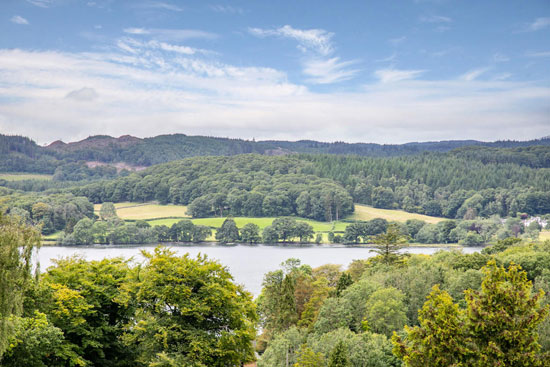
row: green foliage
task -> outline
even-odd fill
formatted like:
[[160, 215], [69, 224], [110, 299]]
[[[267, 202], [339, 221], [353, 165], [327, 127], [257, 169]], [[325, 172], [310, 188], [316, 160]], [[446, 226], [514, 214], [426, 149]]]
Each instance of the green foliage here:
[[346, 367], [350, 366], [349, 360], [347, 356], [347, 347], [341, 340], [334, 348], [330, 354], [328, 362], [328, 367]]
[[464, 338], [468, 337], [464, 334], [464, 311], [460, 310], [457, 305], [453, 303], [450, 296], [436, 285], [428, 297], [427, 301], [419, 312], [419, 318], [420, 325], [412, 328], [405, 326], [405, 331], [407, 335], [405, 341], [396, 333], [392, 338], [394, 345], [394, 353], [402, 359], [406, 366], [415, 367], [431, 366], [435, 367], [462, 366], [462, 361], [468, 352], [464, 345]]
[[375, 291], [369, 298], [366, 305], [366, 318], [371, 331], [389, 336], [395, 331], [401, 329], [407, 323], [406, 308], [404, 301], [404, 294], [396, 288], [385, 288]]
[[438, 287], [434, 288], [419, 315], [420, 327], [405, 328], [407, 336], [403, 339], [395, 334], [393, 338], [395, 354], [403, 359], [406, 366], [464, 366], [542, 366], [546, 357], [539, 354], [540, 346], [537, 341], [538, 337], [537, 328], [548, 314], [548, 307], [540, 304], [542, 292], [532, 294], [532, 284], [527, 279], [526, 273], [513, 264], [507, 269], [498, 266], [491, 260], [483, 270], [485, 276], [480, 291], [466, 290], [467, 309], [463, 310], [452, 302], [452, 298]]
[[193, 260], [187, 255], [178, 258], [169, 250], [157, 247], [153, 253], [143, 253], [147, 260], [146, 264], [141, 268], [140, 275], [130, 287], [129, 296], [135, 299], [137, 308], [135, 316], [126, 327], [126, 332], [123, 339], [128, 346], [137, 346], [139, 362], [145, 364], [170, 365], [167, 361], [176, 365], [209, 366], [219, 366], [236, 365], [253, 359], [252, 350], [252, 341], [255, 337], [256, 312], [249, 293], [233, 283], [231, 275], [219, 264], [200, 256]]
[[235, 222], [232, 218], [226, 218], [221, 227], [217, 230], [216, 235], [216, 239], [222, 243], [231, 243], [236, 242], [240, 240], [240, 236], [239, 231]]
[[323, 242], [323, 237], [321, 233], [317, 233], [315, 236], [315, 243], [317, 244], [321, 244], [322, 240]]
[[134, 309], [132, 303], [124, 304], [122, 288], [129, 282], [132, 277], [128, 262], [119, 258], [88, 262], [79, 258], [68, 258], [55, 261], [55, 266], [50, 268], [41, 278], [40, 284], [43, 289], [42, 296], [37, 305], [41, 312], [46, 313], [54, 326], [62, 330], [64, 335], [63, 348], [73, 353], [73, 359], [80, 359], [86, 364], [117, 367], [131, 366], [134, 358], [134, 350], [123, 345], [121, 339], [124, 330], [123, 325], [133, 317]]
[[286, 242], [295, 236], [297, 221], [293, 218], [283, 217], [285, 218], [278, 218], [274, 220], [272, 224], [272, 228], [276, 231], [278, 238], [284, 242]]
[[403, 247], [406, 242], [406, 238], [401, 232], [399, 228], [396, 225], [392, 224], [387, 227], [386, 233], [382, 233], [375, 236], [372, 241], [374, 245], [375, 249], [371, 250], [381, 256], [384, 263], [389, 264], [394, 263], [399, 260], [401, 256], [398, 252]]
[[113, 203], [111, 202], [103, 202], [101, 206], [99, 214], [101, 220], [107, 220], [115, 218], [119, 217], [117, 215], [116, 209]]
[[359, 243], [361, 242], [368, 243], [371, 237], [372, 236], [380, 234], [386, 231], [388, 227], [388, 222], [384, 219], [380, 218], [376, 218], [369, 221], [359, 222], [355, 222], [350, 224], [346, 227], [345, 232], [343, 238], [346, 243]]
[[294, 366], [297, 362], [297, 356], [296, 352], [300, 350], [305, 338], [305, 334], [304, 331], [295, 327], [290, 327], [289, 329], [275, 336], [257, 363], [258, 367], [285, 366]]
[[50, 234], [56, 231], [65, 230], [71, 231], [76, 222], [83, 218], [93, 218], [93, 206], [85, 197], [76, 197], [71, 194], [43, 194], [35, 193], [29, 194], [13, 193], [3, 198], [4, 203], [8, 208], [10, 214], [19, 214], [24, 213], [23, 215], [28, 222], [38, 226], [42, 226], [41, 230], [43, 234]]
[[319, 352], [315, 353], [311, 348], [304, 344], [300, 348], [297, 355], [297, 361], [294, 365], [294, 367], [324, 367], [325, 363], [324, 362], [324, 358], [323, 354]]
[[279, 238], [278, 233], [273, 226], [266, 226], [262, 232], [262, 241], [266, 243], [270, 244], [278, 242]]
[[310, 164], [294, 156], [272, 157], [253, 155], [241, 155], [232, 157], [198, 157], [156, 166], [109, 182], [97, 182], [81, 187], [75, 187], [72, 191], [88, 197], [94, 202], [145, 201], [153, 200], [188, 205], [188, 212], [194, 217], [222, 216], [228, 214], [235, 216], [281, 216], [296, 215], [307, 218], [330, 221], [339, 219], [353, 212], [353, 204], [351, 196], [344, 188], [333, 180], [316, 176], [310, 174]]
[[63, 346], [63, 331], [49, 323], [45, 314], [36, 311], [32, 317], [14, 318], [14, 332], [9, 341], [9, 347], [1, 360], [2, 366], [7, 367], [17, 367], [21, 366], [30, 367], [56, 367], [68, 364], [77, 365], [81, 365], [82, 361]]
[[6, 216], [0, 210], [0, 358], [8, 346], [8, 339], [12, 333], [12, 326], [11, 317], [20, 315], [22, 311], [22, 306], [23, 294], [31, 275], [32, 257], [33, 250], [40, 246], [40, 234], [36, 229], [21, 222], [19, 218]]
[[482, 285], [481, 291], [467, 291], [466, 295], [469, 329], [474, 330], [475, 339], [474, 354], [480, 366], [535, 366], [541, 363], [538, 353], [539, 349], [537, 327], [548, 314], [548, 307], [543, 308], [540, 303], [543, 292], [532, 294], [532, 284], [527, 279], [527, 275], [520, 267], [512, 265], [507, 270], [502, 267], [497, 267], [494, 261], [488, 263], [487, 267], [483, 269], [485, 276]]
[[347, 288], [354, 283], [350, 274], [343, 272], [338, 281], [338, 283], [336, 287], [336, 291], [338, 296]]
[[321, 335], [340, 328], [349, 328], [353, 323], [353, 311], [349, 299], [340, 297], [335, 299], [331, 297], [325, 300], [320, 309], [315, 323], [313, 327], [313, 330], [316, 334]]
[[243, 242], [253, 244], [251, 243], [256, 243], [260, 242], [261, 238], [259, 232], [259, 226], [253, 223], [246, 223], [241, 230], [241, 239]]

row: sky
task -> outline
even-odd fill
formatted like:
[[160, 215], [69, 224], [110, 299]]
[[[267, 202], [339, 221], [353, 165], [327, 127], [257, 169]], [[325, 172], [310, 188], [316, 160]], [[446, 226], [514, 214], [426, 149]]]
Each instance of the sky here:
[[107, 0], [0, 0], [0, 133], [29, 136], [41, 145], [60, 139], [69, 142], [100, 134], [115, 136], [128, 134], [140, 137], [177, 133], [261, 140], [274, 139], [389, 143], [462, 139], [493, 140], [525, 140], [550, 136], [550, 0], [487, 0], [479, 1], [441, 0], [252, 1]]

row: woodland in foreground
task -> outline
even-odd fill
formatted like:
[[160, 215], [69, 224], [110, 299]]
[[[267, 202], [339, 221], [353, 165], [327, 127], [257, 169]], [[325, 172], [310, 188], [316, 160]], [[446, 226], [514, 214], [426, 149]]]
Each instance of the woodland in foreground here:
[[39, 232], [11, 215], [0, 217], [0, 327], [0, 353], [3, 366], [235, 366], [256, 360], [259, 366], [546, 366], [550, 360], [550, 320], [547, 316], [550, 290], [550, 243], [527, 243], [514, 238], [503, 240], [479, 253], [466, 255], [458, 251], [441, 251], [432, 256], [421, 255], [403, 256], [396, 251], [402, 239], [397, 229], [391, 226], [376, 238], [378, 256], [365, 260], [355, 260], [345, 271], [339, 265], [325, 265], [314, 269], [291, 258], [281, 265], [281, 269], [265, 275], [261, 295], [254, 301], [249, 293], [236, 284], [223, 266], [206, 258], [177, 257], [168, 249], [160, 247], [145, 255], [144, 263], [137, 265], [121, 258], [91, 261], [75, 258], [60, 259], [43, 273], [33, 275], [31, 253], [40, 240]]

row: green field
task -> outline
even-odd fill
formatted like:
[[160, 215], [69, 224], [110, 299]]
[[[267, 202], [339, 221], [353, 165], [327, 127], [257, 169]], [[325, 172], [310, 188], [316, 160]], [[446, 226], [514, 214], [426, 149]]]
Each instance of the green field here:
[[[187, 214], [187, 207], [182, 205], [161, 205], [154, 203], [140, 203], [124, 202], [122, 203], [116, 203], [115, 207], [117, 211], [117, 215], [122, 219], [127, 220], [143, 220], [163, 218], [182, 218], [189, 217]], [[101, 204], [94, 205], [94, 213], [98, 215], [101, 207]]]
[[394, 210], [374, 208], [366, 205], [355, 204], [355, 212], [350, 216], [346, 219], [363, 220], [370, 220], [376, 218], [381, 218], [385, 219], [389, 221], [404, 222], [410, 219], [417, 219], [422, 220], [428, 223], [437, 223], [446, 219], [444, 218], [427, 216], [422, 214], [410, 213], [400, 210]]
[[[187, 207], [182, 205], [161, 205], [154, 203], [144, 203], [124, 202], [115, 204], [118, 216], [122, 219], [129, 220], [147, 220], [153, 225], [158, 225], [162, 224], [169, 225], [176, 222], [180, 218], [187, 218]], [[436, 223], [444, 220], [444, 218], [434, 217], [413, 213], [409, 213], [401, 210], [393, 210], [373, 208], [369, 206], [356, 204], [354, 214], [344, 219], [351, 220], [370, 220], [376, 218], [383, 218], [390, 221], [404, 222], [409, 219], [416, 219], [423, 220], [429, 223]], [[316, 231], [344, 231], [347, 224], [346, 222], [338, 221], [331, 223], [302, 219], [312, 225]], [[237, 217], [235, 219], [239, 227], [249, 222], [255, 223], [261, 228], [271, 224], [274, 218], [259, 218]], [[219, 227], [225, 218], [209, 218], [193, 219], [194, 222], [212, 227]], [[94, 209], [95, 213], [99, 214], [101, 204], [95, 204]]]
[[[182, 205], [160, 205], [156, 203], [145, 203], [123, 202], [114, 204], [118, 215], [121, 219], [128, 220], [146, 220], [151, 226], [163, 225], [170, 226], [175, 223], [184, 218], [190, 218], [187, 214], [187, 207]], [[363, 205], [355, 205], [355, 213], [344, 220], [370, 220], [376, 218], [383, 218], [389, 221], [394, 221], [403, 222], [409, 219], [418, 219], [423, 220], [429, 223], [436, 223], [444, 219], [442, 218], [433, 217], [396, 210], [378, 209]], [[323, 222], [301, 218], [296, 219], [305, 222], [311, 225], [315, 232], [323, 232], [324, 242], [328, 242], [326, 237], [329, 231], [343, 233], [349, 222], [345, 221]], [[234, 219], [238, 227], [241, 228], [248, 223], [253, 223], [259, 226], [261, 230], [272, 223], [275, 217], [235, 217]], [[212, 217], [208, 218], [202, 218], [192, 219], [193, 224], [207, 226], [214, 229], [221, 226], [226, 217]], [[95, 204], [94, 209], [95, 213], [99, 214], [101, 204]], [[208, 240], [214, 240], [213, 236]]]
[[550, 240], [550, 230], [543, 230], [540, 232], [539, 239], [539, 240], [543, 241], [548, 240]]
[[0, 173], [0, 179], [2, 179], [8, 181], [12, 181], [33, 180], [51, 180], [53, 176], [54, 175], [42, 174], [38, 174], [16, 173]]

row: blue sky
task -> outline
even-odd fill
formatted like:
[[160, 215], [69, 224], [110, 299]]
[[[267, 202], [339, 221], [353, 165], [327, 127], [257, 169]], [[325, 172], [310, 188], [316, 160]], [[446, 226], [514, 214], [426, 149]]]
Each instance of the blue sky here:
[[147, 0], [1, 0], [0, 11], [0, 132], [29, 136], [43, 144], [59, 139], [69, 141], [96, 134], [148, 136], [171, 133], [269, 139], [399, 143], [415, 141], [462, 139], [529, 139], [550, 135], [550, 1], [465, 1], [437, 0], [377, 1], [234, 1], [230, 2]]

